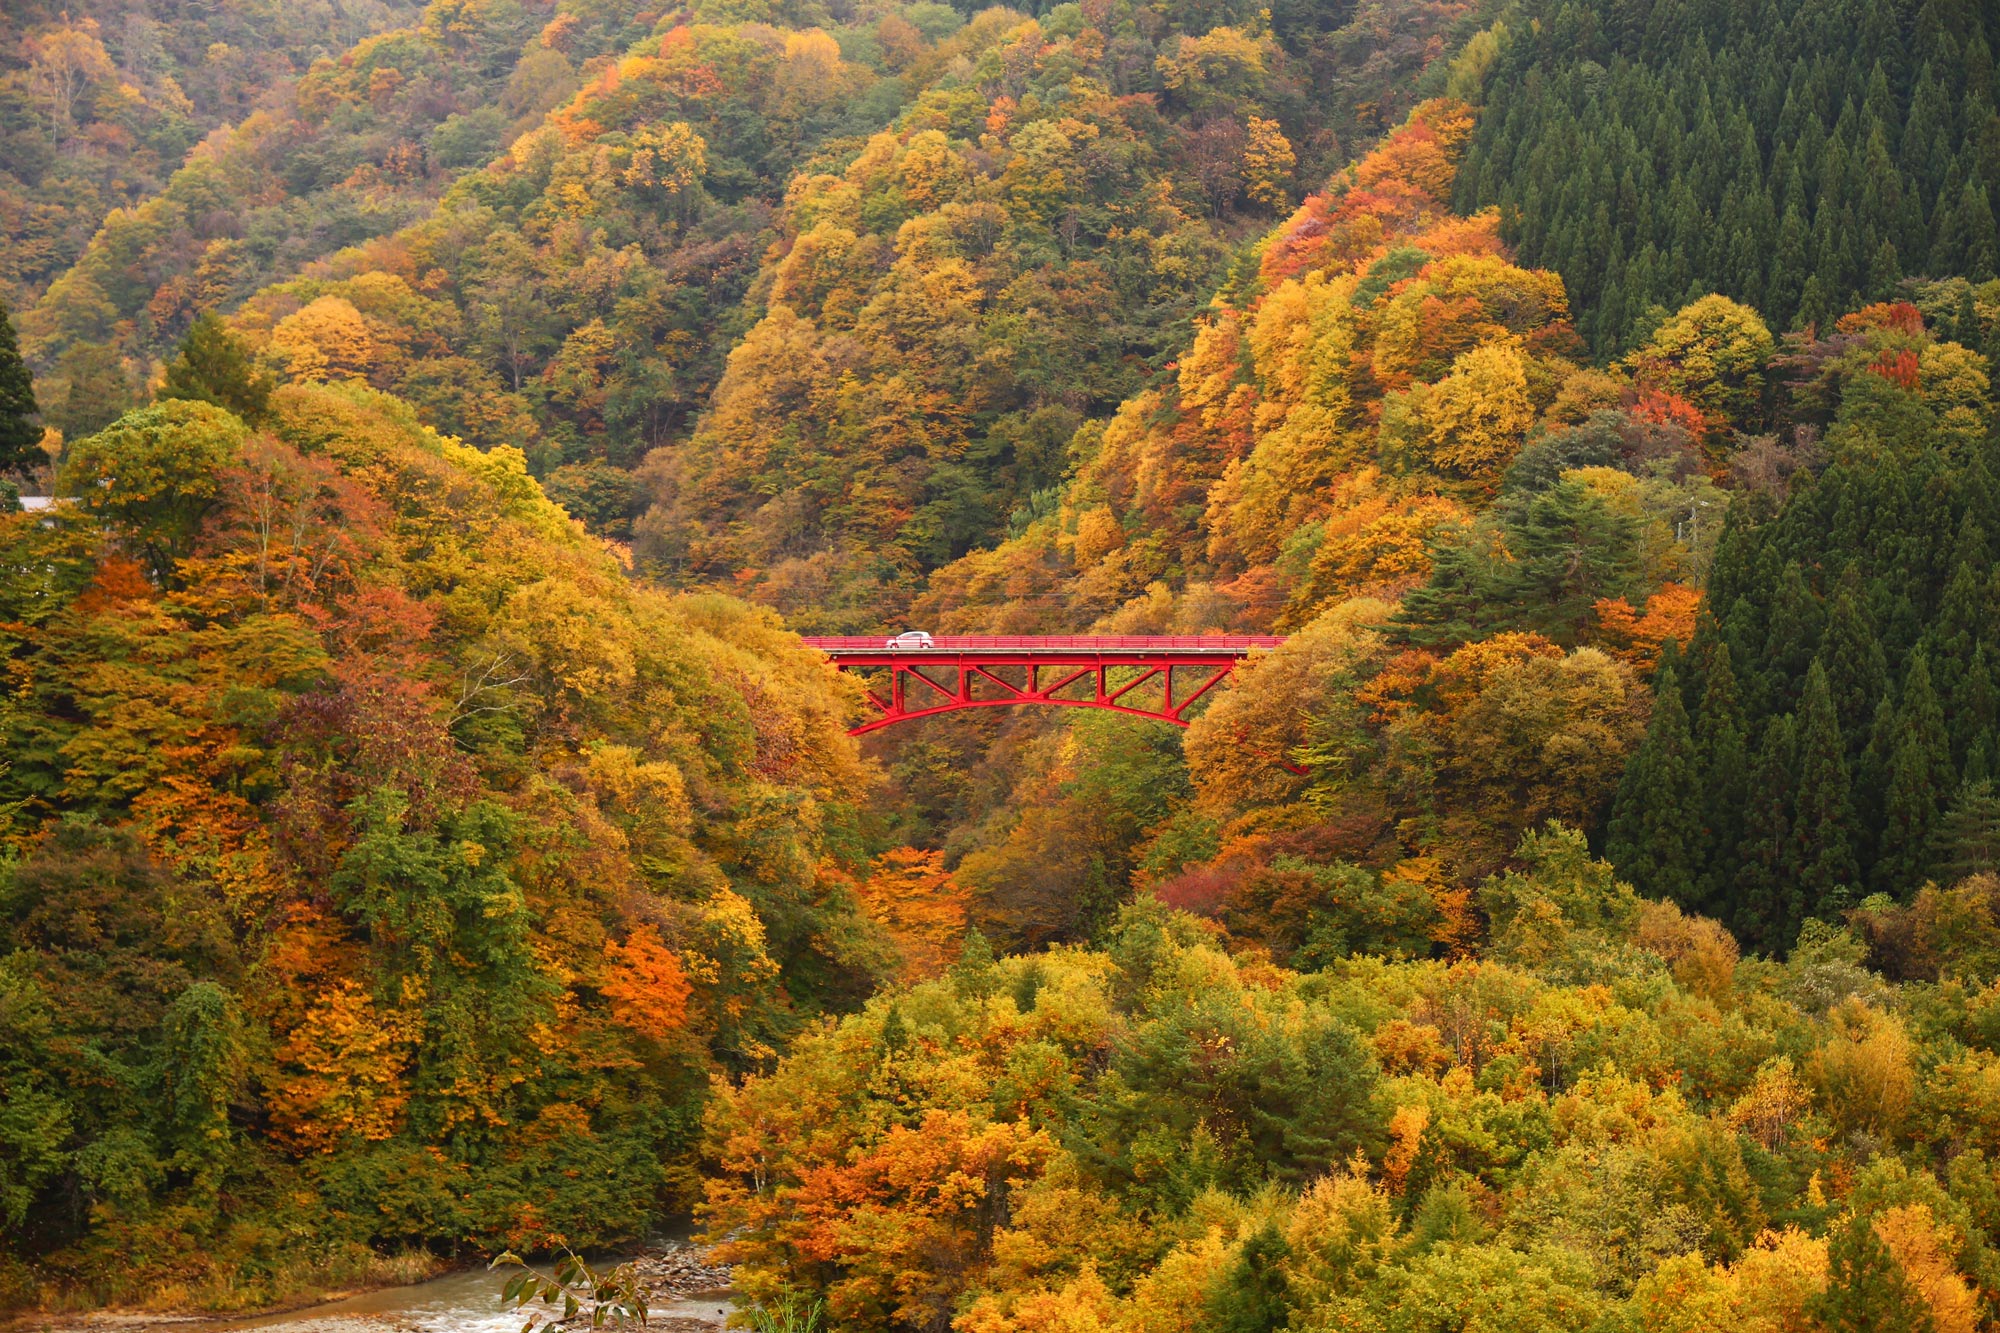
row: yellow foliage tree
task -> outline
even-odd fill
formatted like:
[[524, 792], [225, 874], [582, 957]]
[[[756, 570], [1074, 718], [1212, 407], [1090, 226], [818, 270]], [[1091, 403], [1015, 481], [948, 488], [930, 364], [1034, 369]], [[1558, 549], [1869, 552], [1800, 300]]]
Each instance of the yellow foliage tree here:
[[1915, 1104], [1917, 1085], [1913, 1044], [1898, 1018], [1873, 1008], [1857, 997], [1846, 999], [1828, 1015], [1829, 1037], [1812, 1055], [1809, 1068], [1831, 1119], [1843, 1130], [1860, 1130], [1884, 1138], [1892, 1138], [1901, 1130]]
[[1756, 310], [1722, 296], [1710, 294], [1683, 308], [1659, 327], [1645, 347], [1634, 353], [1626, 362], [1638, 378], [1691, 403], [1705, 417], [1711, 446], [1735, 423], [1748, 421], [1762, 394], [1766, 367], [1774, 348], [1773, 336]]
[[1480, 345], [1455, 357], [1450, 374], [1433, 385], [1417, 385], [1384, 401], [1382, 440], [1387, 451], [1408, 450], [1422, 466], [1446, 477], [1490, 483], [1517, 453], [1536, 412], [1530, 396], [1526, 360], [1519, 344], [1510, 340]]
[[279, 322], [270, 335], [270, 349], [294, 380], [313, 381], [366, 378], [379, 367], [381, 351], [368, 322], [351, 302], [339, 296], [322, 296]]
[[1253, 115], [1248, 119], [1248, 133], [1244, 153], [1245, 194], [1255, 203], [1274, 212], [1282, 212], [1291, 205], [1289, 185], [1297, 156], [1278, 122]]
[[1972, 1333], [1982, 1326], [1980, 1300], [1970, 1285], [1958, 1271], [1953, 1257], [1964, 1243], [1954, 1230], [1941, 1223], [1925, 1203], [1909, 1203], [1886, 1209], [1871, 1220], [1875, 1230], [1930, 1313], [1935, 1333]]

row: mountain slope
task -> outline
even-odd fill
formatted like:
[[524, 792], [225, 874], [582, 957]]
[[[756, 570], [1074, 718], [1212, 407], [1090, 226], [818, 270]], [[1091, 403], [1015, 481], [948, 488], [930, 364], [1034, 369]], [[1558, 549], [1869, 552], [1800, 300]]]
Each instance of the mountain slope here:
[[891, 948], [855, 911], [842, 868], [864, 771], [840, 725], [850, 700], [767, 616], [722, 598], [677, 598], [639, 587], [535, 487], [514, 450], [480, 454], [419, 427], [406, 406], [360, 388], [281, 388], [257, 434], [219, 407], [174, 400], [143, 410], [70, 451], [62, 479], [81, 499], [52, 517], [0, 516], [0, 819], [0, 1098], [0, 1291], [10, 1304], [48, 1298], [229, 1306], [268, 1304], [427, 1266], [423, 1253], [626, 1242], [689, 1196], [688, 1165], [709, 1073], [756, 1062], [820, 1008], [850, 1004], [893, 968]]
[[16, 309], [30, 303], [79, 255], [110, 211], [138, 204], [158, 191], [196, 141], [272, 102], [319, 57], [407, 21], [418, 7], [407, 0], [267, 5], [230, 0], [220, 4], [100, 0], [65, 5], [24, 0], [0, 13], [0, 195], [0, 216], [10, 243], [0, 258], [0, 292]]

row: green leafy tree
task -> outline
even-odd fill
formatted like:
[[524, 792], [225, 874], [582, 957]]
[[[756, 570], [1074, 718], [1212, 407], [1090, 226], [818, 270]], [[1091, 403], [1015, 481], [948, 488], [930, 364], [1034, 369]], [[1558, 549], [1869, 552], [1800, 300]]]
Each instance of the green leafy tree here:
[[166, 1138], [174, 1147], [173, 1165], [193, 1172], [203, 1195], [212, 1198], [220, 1183], [220, 1173], [231, 1152], [233, 1134], [229, 1115], [243, 1079], [247, 1053], [242, 1017], [236, 1000], [221, 984], [206, 980], [192, 984], [176, 998], [164, 1016], [161, 1071]]
[[171, 580], [176, 561], [187, 553], [203, 518], [215, 506], [222, 492], [221, 471], [238, 457], [248, 433], [239, 418], [209, 403], [172, 400], [130, 414], [116, 424], [72, 446], [59, 479], [59, 487], [91, 513], [103, 516], [132, 546], [157, 580]]
[[1582, 832], [1552, 820], [1545, 828], [1524, 833], [1514, 856], [1522, 868], [1492, 877], [1480, 886], [1476, 898], [1492, 925], [1493, 951], [1499, 957], [1534, 965], [1564, 952], [1579, 933], [1599, 942], [1628, 930], [1639, 912], [1639, 900], [1610, 863], [1592, 857]]
[[53, 1006], [34, 978], [0, 968], [0, 1225], [15, 1231], [23, 1225], [43, 1185], [59, 1176], [71, 1165], [75, 1114], [58, 1078], [61, 1061], [48, 1044], [60, 1034]]

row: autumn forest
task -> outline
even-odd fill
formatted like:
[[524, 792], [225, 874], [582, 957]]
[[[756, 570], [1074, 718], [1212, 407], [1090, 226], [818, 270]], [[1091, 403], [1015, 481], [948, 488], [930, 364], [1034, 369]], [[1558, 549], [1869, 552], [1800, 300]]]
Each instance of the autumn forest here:
[[[2000, 9], [1971, 0], [1073, 0], [9, 0], [0, 36], [0, 1311], [246, 1312], [520, 1253], [620, 1253], [664, 1226], [693, 1226], [733, 1268], [744, 1321], [832, 1333], [1976, 1333], [2000, 1320]], [[1083, 709], [978, 708], [851, 736], [868, 700], [800, 635], [1277, 635], [1175, 726]]]

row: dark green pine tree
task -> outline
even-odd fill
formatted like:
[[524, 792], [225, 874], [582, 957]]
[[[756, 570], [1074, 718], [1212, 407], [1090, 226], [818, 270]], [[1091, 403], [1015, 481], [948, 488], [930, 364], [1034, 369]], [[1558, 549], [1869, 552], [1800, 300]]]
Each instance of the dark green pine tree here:
[[1888, 672], [1886, 656], [1869, 615], [1866, 593], [1857, 564], [1850, 563], [1839, 580], [1830, 606], [1820, 659], [1825, 665], [1837, 717], [1845, 735], [1854, 738], [1862, 737], [1887, 686]]
[[1767, 722], [1750, 780], [1742, 834], [1735, 856], [1735, 893], [1724, 919], [1740, 940], [1765, 952], [1778, 953], [1789, 947], [1803, 918], [1803, 906], [1792, 870], [1791, 833], [1793, 822], [1795, 785], [1796, 725], [1791, 715], [1780, 715]]
[[[2000, 489], [1987, 462], [1985, 448], [1975, 448], [1960, 464], [1952, 482], [1953, 495], [1963, 503], [1966, 518], [1976, 524], [1982, 534], [2000, 529]], [[1990, 565], [1991, 548], [1974, 553]], [[1964, 555], [1963, 546], [1958, 553]]]
[[[1990, 760], [1980, 742], [1981, 738], [1990, 737], [2000, 717], [2000, 692], [1996, 687], [1984, 644], [1974, 645], [1971, 661], [1949, 682], [1947, 711], [1952, 763], [1963, 782], [1993, 776], [1988, 767]], [[1971, 770], [1976, 759], [1982, 766], [1976, 773]]]
[[1864, 867], [1873, 867], [1879, 857], [1880, 836], [1885, 814], [1885, 800], [1897, 742], [1897, 711], [1894, 698], [1885, 693], [1878, 703], [1866, 734], [1867, 738], [1853, 768], [1856, 820], [1855, 850]]
[[1926, 1302], [1905, 1277], [1903, 1269], [1876, 1232], [1871, 1219], [1858, 1215], [1833, 1236], [1829, 1249], [1828, 1285], [1815, 1310], [1827, 1333], [1935, 1333], [1935, 1324]]
[[1845, 745], [1833, 707], [1824, 667], [1816, 659], [1807, 673], [1798, 716], [1799, 765], [1793, 836], [1793, 870], [1797, 877], [1805, 916], [1835, 915], [1859, 900], [1860, 873], [1852, 842], [1854, 818], [1851, 779], [1845, 756]]
[[1940, 336], [1975, 350], [1983, 346], [1984, 336], [1983, 326], [1978, 315], [1971, 284], [1967, 283], [1962, 290], [1951, 330], [1948, 335], [1940, 328]]
[[1425, 584], [1406, 593], [1395, 619], [1408, 641], [1422, 647], [1443, 647], [1457, 645], [1475, 637], [1484, 621], [1489, 578], [1479, 539], [1468, 526], [1441, 530], [1433, 539], [1431, 549], [1432, 571]]
[[1901, 269], [1895, 246], [1885, 237], [1876, 248], [1870, 262], [1865, 281], [1865, 293], [1871, 301], [1886, 300], [1894, 294], [1895, 286], [1901, 275]]
[[58, 363], [55, 374], [69, 385], [59, 402], [50, 403], [44, 416], [72, 443], [94, 434], [120, 418], [135, 405], [138, 397], [122, 356], [108, 345], [79, 342], [66, 349]]
[[0, 474], [21, 470], [43, 459], [38, 447], [43, 431], [37, 419], [39, 410], [34, 393], [32, 376], [22, 358], [9, 312], [4, 302], [0, 300]]
[[[1953, 561], [1949, 577], [1945, 581], [1936, 616], [1926, 635], [1928, 655], [1932, 658], [1941, 685], [1948, 690], [1951, 674], [1967, 666], [1985, 625], [1985, 595], [1988, 569], [1984, 562], [1966, 558]], [[1960, 536], [1960, 545], [1969, 549], [1983, 549], [1984, 533], [1969, 516]]]
[[1641, 894], [1693, 906], [1698, 902], [1696, 876], [1704, 861], [1703, 831], [1705, 811], [1693, 741], [1673, 666], [1664, 664], [1656, 677], [1654, 710], [1646, 738], [1624, 771], [1605, 845], [1606, 857]]
[[1507, 518], [1506, 547], [1513, 560], [1497, 566], [1488, 581], [1489, 596], [1507, 599], [1512, 623], [1540, 631], [1558, 643], [1574, 645], [1594, 621], [1598, 600], [1637, 595], [1641, 527], [1632, 515], [1608, 505], [1579, 483], [1565, 481], [1534, 495], [1519, 512]]
[[1990, 729], [1975, 737], [1969, 748], [1960, 773], [1961, 785], [2000, 780], [2000, 730]]
[[1806, 273], [1808, 230], [1798, 207], [1790, 204], [1786, 210], [1779, 229], [1767, 284], [1767, 298], [1776, 325], [1796, 327], [1794, 317], [1798, 312]]
[[1808, 276], [1802, 290], [1799, 311], [1795, 322], [1799, 328], [1828, 333], [1835, 314], [1834, 306], [1818, 273], [1813, 271]]
[[2000, 791], [1989, 778], [1965, 782], [1941, 821], [1933, 837], [1932, 856], [1933, 869], [1941, 883], [1952, 884], [1972, 875], [2000, 873]]
[[1700, 844], [1706, 851], [1705, 863], [1697, 867], [1696, 906], [1706, 914], [1720, 917], [1736, 871], [1736, 852], [1743, 830], [1751, 767], [1744, 722], [1728, 645], [1715, 638], [1707, 654], [1703, 692], [1694, 727], [1695, 764], [1705, 817]]
[[1221, 1333], [1274, 1333], [1289, 1324], [1293, 1297], [1286, 1266], [1292, 1250], [1274, 1223], [1267, 1221], [1246, 1240], [1237, 1258], [1208, 1297], [1206, 1327]]
[[1929, 874], [1932, 836], [1945, 805], [1959, 785], [1952, 765], [1949, 737], [1925, 654], [1914, 654], [1898, 711], [1895, 747], [1885, 797], [1880, 849], [1873, 876], [1876, 887], [1893, 894], [1918, 887]]
[[1984, 184], [1976, 179], [1967, 179], [1958, 212], [1958, 222], [1963, 242], [1963, 272], [1968, 278], [1982, 282], [1993, 277], [2000, 266], [2000, 233]]
[[158, 398], [203, 401], [226, 409], [246, 421], [255, 423], [265, 415], [274, 385], [270, 377], [257, 371], [244, 344], [230, 333], [221, 320], [212, 313], [204, 313], [197, 318], [182, 341], [174, 359], [168, 364]]
[[1766, 682], [1765, 697], [1775, 710], [1791, 711], [1797, 699], [1801, 679], [1818, 654], [1827, 619], [1817, 596], [1813, 593], [1798, 562], [1791, 561], [1780, 578], [1768, 625], [1763, 668]]

